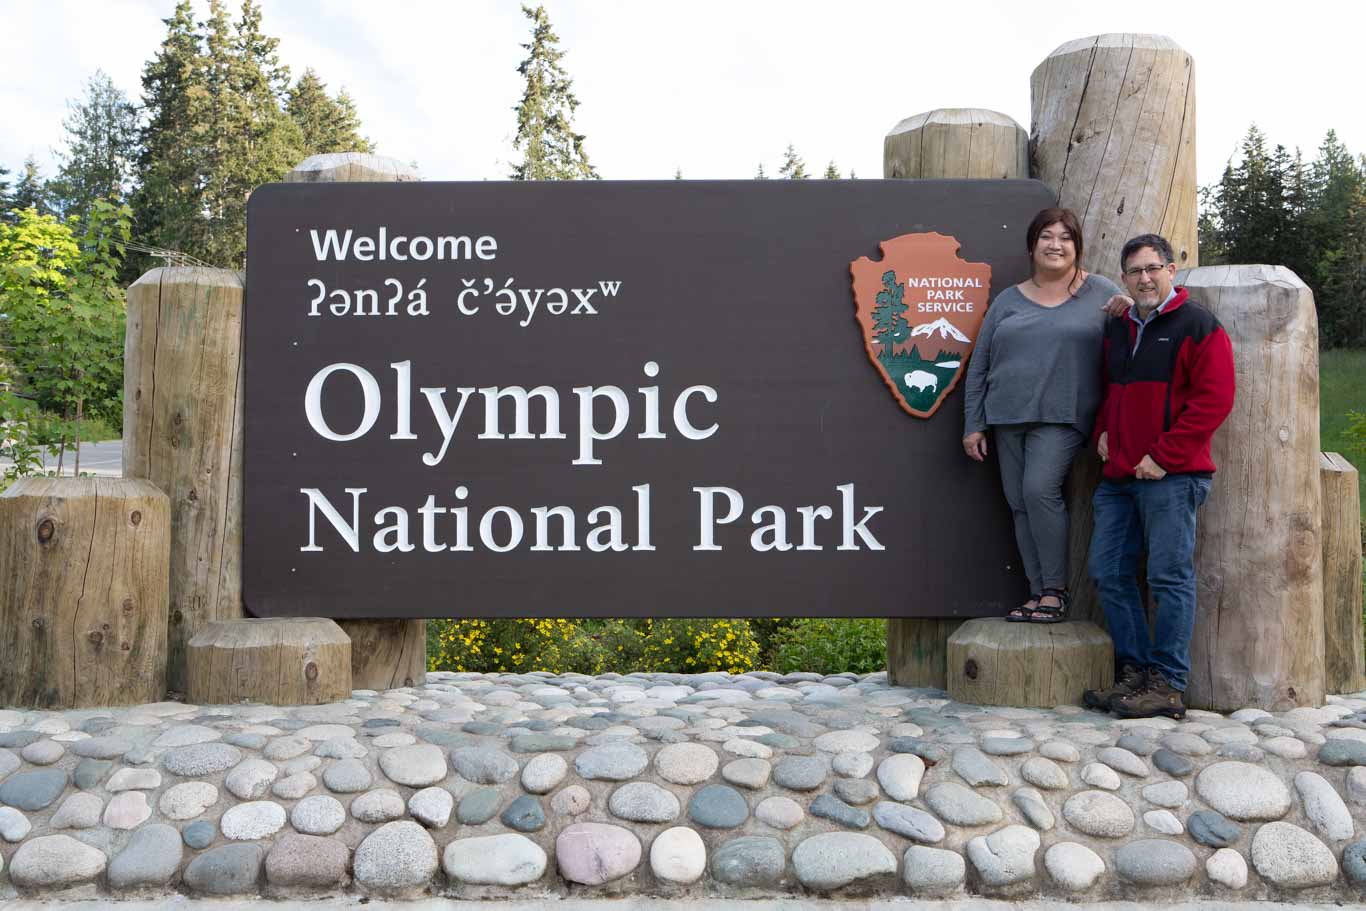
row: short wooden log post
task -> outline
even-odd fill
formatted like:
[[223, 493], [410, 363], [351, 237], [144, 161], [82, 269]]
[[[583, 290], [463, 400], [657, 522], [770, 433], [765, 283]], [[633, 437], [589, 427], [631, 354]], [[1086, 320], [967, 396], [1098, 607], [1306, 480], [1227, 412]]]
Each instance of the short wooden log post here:
[[243, 282], [238, 273], [219, 269], [178, 267], [152, 269], [128, 289], [125, 352], [123, 457], [124, 477], [148, 479], [169, 496], [171, 511], [171, 545], [167, 688], [183, 694], [186, 686], [185, 647], [190, 638], [209, 621], [241, 617], [242, 324]]
[[[1119, 282], [1121, 267], [1118, 257], [1124, 243], [1136, 234], [1157, 232], [1172, 242], [1179, 268], [1197, 266], [1197, 189], [1195, 173], [1195, 87], [1193, 58], [1171, 40], [1157, 35], [1109, 34], [1070, 41], [1055, 50], [1036, 68], [1031, 78], [1030, 176], [1040, 179], [1059, 195], [1059, 205], [1074, 210], [1082, 220], [1085, 248], [1083, 266]], [[1091, 497], [1101, 477], [1101, 462], [1089, 445], [1075, 461], [1066, 491], [1070, 522], [1068, 566], [1072, 616], [1104, 624], [1103, 614], [1085, 564], [1093, 527]]]
[[[1009, 116], [982, 108], [934, 109], [902, 120], [884, 139], [884, 177], [914, 179], [1027, 178], [1027, 132]], [[890, 618], [887, 623], [888, 678], [894, 685], [942, 688], [946, 687], [947, 640], [964, 621], [958, 618]], [[961, 417], [950, 415], [941, 419], [961, 421]]]
[[948, 639], [948, 693], [954, 700], [972, 704], [1043, 708], [1080, 703], [1083, 690], [1109, 687], [1113, 681], [1113, 655], [1110, 637], [1093, 623], [1083, 621], [1052, 624], [1009, 623], [1000, 617], [968, 620]]
[[[379, 690], [422, 684], [426, 671], [426, 620], [399, 620], [343, 619], [336, 621], [352, 640], [352, 677], [355, 688]], [[286, 175], [286, 182], [337, 182], [360, 181], [384, 182], [420, 180], [420, 175], [411, 167], [394, 158], [361, 153], [347, 152], [313, 156], [303, 161]]]
[[167, 496], [146, 480], [32, 477], [20, 479], [0, 496], [0, 707], [69, 708], [136, 704], [161, 700], [165, 694], [167, 618], [171, 515]]
[[188, 701], [199, 704], [229, 704], [246, 701], [277, 705], [309, 705], [335, 702], [349, 698], [352, 688], [352, 642], [330, 618], [266, 618], [210, 622], [188, 642]]
[[1320, 472], [1323, 523], [1322, 551], [1325, 639], [1325, 688], [1330, 694], [1356, 693], [1366, 689], [1366, 651], [1363, 647], [1362, 586], [1362, 545], [1360, 507], [1359, 474], [1356, 468], [1339, 453], [1321, 453]]
[[1233, 342], [1237, 388], [1234, 411], [1213, 438], [1212, 457], [1218, 468], [1208, 501], [1199, 513], [1196, 558], [1198, 604], [1187, 705], [1223, 712], [1252, 706], [1270, 711], [1322, 704], [1325, 692], [1317, 318], [1312, 293], [1292, 271], [1281, 266], [1236, 265], [1197, 268], [1177, 275], [1177, 282], [1218, 317]]
[[1155, 232], [1172, 242], [1179, 268], [1198, 266], [1195, 152], [1195, 86], [1193, 58], [1178, 45], [1162, 35], [1108, 34], [1070, 41], [1053, 51], [1032, 73], [1031, 173], [1058, 193], [1059, 205], [1074, 210], [1082, 220], [1085, 245], [1084, 266], [1119, 280], [1119, 252], [1126, 241], [1137, 234]]

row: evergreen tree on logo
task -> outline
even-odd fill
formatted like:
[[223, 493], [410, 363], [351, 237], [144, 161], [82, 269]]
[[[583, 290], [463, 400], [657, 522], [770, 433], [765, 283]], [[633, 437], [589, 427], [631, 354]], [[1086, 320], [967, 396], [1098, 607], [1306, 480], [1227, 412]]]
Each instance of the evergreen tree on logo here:
[[874, 328], [873, 341], [883, 346], [882, 359], [891, 359], [894, 355], [894, 344], [906, 341], [909, 334], [909, 325], [903, 314], [907, 309], [907, 305], [903, 302], [904, 286], [896, 282], [895, 271], [889, 270], [882, 275], [883, 290], [876, 295], [876, 304], [872, 311], [873, 324]]

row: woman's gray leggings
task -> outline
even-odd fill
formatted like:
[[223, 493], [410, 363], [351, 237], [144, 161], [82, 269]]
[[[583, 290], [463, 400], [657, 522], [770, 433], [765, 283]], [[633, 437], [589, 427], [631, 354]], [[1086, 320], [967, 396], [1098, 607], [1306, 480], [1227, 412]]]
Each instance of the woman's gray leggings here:
[[1012, 511], [1016, 538], [1031, 592], [1038, 593], [1045, 588], [1063, 589], [1067, 586], [1068, 518], [1063, 487], [1074, 458], [1085, 442], [1085, 436], [1068, 424], [1033, 423], [993, 427], [1005, 496]]

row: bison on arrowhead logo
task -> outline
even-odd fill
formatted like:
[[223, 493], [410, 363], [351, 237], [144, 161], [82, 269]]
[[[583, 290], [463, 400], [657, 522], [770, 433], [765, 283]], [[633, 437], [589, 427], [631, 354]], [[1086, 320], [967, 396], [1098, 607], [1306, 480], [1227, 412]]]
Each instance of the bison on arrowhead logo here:
[[898, 236], [880, 243], [881, 261], [861, 257], [850, 264], [856, 315], [867, 355], [902, 408], [914, 417], [927, 418], [933, 415], [957, 384], [973, 347], [989, 303], [991, 268], [988, 264], [967, 262], [957, 255], [961, 244], [953, 237], [933, 232]]

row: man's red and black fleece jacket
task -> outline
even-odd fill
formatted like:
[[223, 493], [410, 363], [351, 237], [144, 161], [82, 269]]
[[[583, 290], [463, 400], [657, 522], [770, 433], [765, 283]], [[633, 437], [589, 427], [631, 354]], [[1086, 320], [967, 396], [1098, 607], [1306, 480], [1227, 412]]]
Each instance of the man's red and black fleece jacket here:
[[1108, 459], [1104, 467], [1104, 477], [1117, 480], [1134, 478], [1135, 467], [1147, 454], [1167, 473], [1211, 475], [1215, 470], [1210, 449], [1211, 436], [1231, 412], [1235, 393], [1235, 374], [1230, 338], [1212, 313], [1189, 299], [1187, 289], [1177, 286], [1175, 297], [1144, 326], [1138, 350], [1133, 348], [1140, 328], [1131, 313], [1108, 319], [1104, 333], [1103, 402], [1095, 424], [1095, 437], [1107, 432]]

